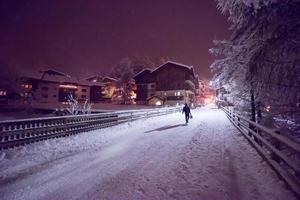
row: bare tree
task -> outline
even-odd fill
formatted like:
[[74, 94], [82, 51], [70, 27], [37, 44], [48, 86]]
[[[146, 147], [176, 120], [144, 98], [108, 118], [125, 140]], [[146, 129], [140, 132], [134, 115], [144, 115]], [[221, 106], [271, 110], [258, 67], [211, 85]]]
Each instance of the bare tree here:
[[91, 113], [92, 103], [91, 104], [87, 98], [82, 106], [81, 106], [76, 97], [74, 97], [71, 93], [68, 97], [68, 99], [69, 107], [65, 109], [67, 110], [69, 114], [73, 115], [84, 114], [89, 114]]

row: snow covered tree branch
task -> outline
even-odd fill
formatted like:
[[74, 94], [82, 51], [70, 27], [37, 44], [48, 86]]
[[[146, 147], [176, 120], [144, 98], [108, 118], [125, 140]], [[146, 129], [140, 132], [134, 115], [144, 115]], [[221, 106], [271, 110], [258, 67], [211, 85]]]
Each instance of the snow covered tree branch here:
[[[249, 105], [249, 101], [240, 102], [242, 97], [254, 95], [255, 104], [259, 102], [272, 108], [269, 112], [274, 112], [273, 118], [286, 117], [298, 124], [298, 132], [300, 125], [300, 113], [294, 111], [299, 111], [300, 93], [299, 94], [300, 78], [300, 64], [299, 60], [300, 54], [300, 5], [298, 1], [294, 0], [284, 0], [280, 1], [274, 0], [217, 0], [218, 7], [222, 13], [228, 15], [228, 19], [231, 23], [232, 34], [230, 40], [220, 41], [214, 41], [215, 47], [209, 51], [218, 58], [210, 67], [215, 74], [214, 81], [216, 85], [222, 86], [226, 85], [230, 88], [232, 98], [235, 104], [245, 104]], [[249, 91], [254, 91], [251, 95]]]
[[78, 101], [76, 97], [74, 97], [71, 93], [68, 97], [68, 99], [69, 107], [65, 109], [67, 110], [69, 114], [73, 115], [84, 114], [89, 114], [91, 113], [92, 103], [89, 103], [88, 99], [87, 98], [82, 106], [81, 106]]

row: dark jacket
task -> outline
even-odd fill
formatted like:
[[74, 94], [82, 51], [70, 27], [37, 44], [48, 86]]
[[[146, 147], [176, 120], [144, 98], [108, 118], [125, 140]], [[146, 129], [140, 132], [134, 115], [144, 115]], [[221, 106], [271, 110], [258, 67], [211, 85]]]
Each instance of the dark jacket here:
[[187, 115], [189, 115], [191, 112], [189, 107], [188, 106], [184, 106], [183, 110], [181, 111], [183, 112]]

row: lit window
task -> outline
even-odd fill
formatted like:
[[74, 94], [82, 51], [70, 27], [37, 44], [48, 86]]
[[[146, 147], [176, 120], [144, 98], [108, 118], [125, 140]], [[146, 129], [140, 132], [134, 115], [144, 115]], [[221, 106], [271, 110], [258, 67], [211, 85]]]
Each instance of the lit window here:
[[0, 96], [6, 96], [6, 91], [2, 90], [0, 90]]
[[180, 96], [180, 92], [177, 92], [177, 95]]
[[73, 85], [59, 85], [60, 88], [64, 88], [73, 89], [77, 89], [77, 86]]
[[32, 89], [32, 85], [30, 84], [21, 84], [21, 87], [27, 89]]
[[161, 106], [162, 105], [161, 101], [157, 101], [156, 104], [156, 106]]
[[28, 93], [26, 92], [22, 93], [20, 93], [20, 96], [24, 97], [28, 97]]

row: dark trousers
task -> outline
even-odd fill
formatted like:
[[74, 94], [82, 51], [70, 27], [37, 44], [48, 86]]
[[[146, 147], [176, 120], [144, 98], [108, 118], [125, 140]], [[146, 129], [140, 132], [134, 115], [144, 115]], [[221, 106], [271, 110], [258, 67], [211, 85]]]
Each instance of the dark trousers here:
[[189, 114], [185, 114], [185, 119], [187, 124], [189, 120]]

